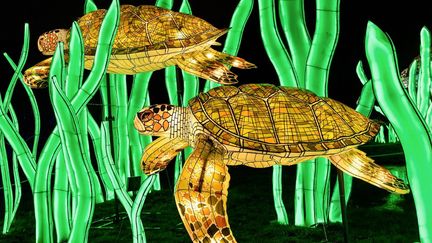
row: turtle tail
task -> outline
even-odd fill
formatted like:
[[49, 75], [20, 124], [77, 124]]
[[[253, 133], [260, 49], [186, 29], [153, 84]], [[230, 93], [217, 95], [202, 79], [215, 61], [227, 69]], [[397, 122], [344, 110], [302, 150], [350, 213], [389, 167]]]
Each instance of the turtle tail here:
[[357, 149], [351, 149], [345, 152], [329, 156], [330, 161], [334, 165], [339, 169], [352, 176], [360, 179], [371, 184], [389, 191], [394, 193], [403, 194], [409, 193], [409, 189], [407, 185], [400, 179], [391, 174], [387, 169], [375, 163], [373, 159], [369, 158], [365, 153]]
[[230, 71], [228, 67], [235, 67], [243, 69], [257, 68], [255, 65], [241, 58], [237, 57], [208, 48], [207, 50], [201, 51], [192, 52], [184, 55], [177, 60], [177, 65], [182, 69], [187, 72], [205, 79], [211, 80], [217, 83], [224, 84], [233, 84], [237, 83], [237, 75]]

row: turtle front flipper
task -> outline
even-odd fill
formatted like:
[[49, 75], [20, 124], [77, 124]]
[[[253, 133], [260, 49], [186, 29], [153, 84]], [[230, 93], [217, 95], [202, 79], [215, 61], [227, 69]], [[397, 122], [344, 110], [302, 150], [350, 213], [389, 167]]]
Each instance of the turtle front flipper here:
[[201, 141], [196, 144], [194, 151], [186, 161], [176, 187], [175, 196], [178, 209], [183, 222], [193, 242], [236, 242], [229, 225], [226, 209], [227, 196], [230, 177], [228, 173], [228, 169], [222, 161], [222, 154], [213, 147], [210, 141]]
[[232, 72], [228, 69], [228, 66], [231, 66], [244, 69], [256, 68], [255, 65], [241, 58], [229, 55], [209, 48], [203, 51], [198, 51], [190, 53], [180, 56], [177, 60], [176, 64], [183, 70], [187, 72], [205, 79], [208, 79], [221, 84], [233, 84], [237, 83], [237, 75]]
[[409, 189], [407, 185], [400, 179], [391, 174], [388, 170], [378, 164], [374, 163], [373, 159], [367, 157], [365, 153], [357, 149], [352, 149], [345, 152], [338, 154], [329, 156], [330, 161], [339, 169], [352, 176], [358, 178], [378, 187], [382, 188], [394, 193], [403, 194], [409, 193]]
[[46, 88], [48, 85], [48, 79], [52, 57], [49, 58], [44, 60], [29, 68], [24, 72], [24, 76], [23, 80], [29, 87], [33, 89], [42, 88]]
[[184, 140], [180, 138], [174, 138], [160, 137], [152, 142], [145, 150], [142, 157], [141, 162], [141, 167], [146, 175], [150, 175], [161, 171], [165, 169], [170, 161], [181, 151], [188, 146], [188, 143]]

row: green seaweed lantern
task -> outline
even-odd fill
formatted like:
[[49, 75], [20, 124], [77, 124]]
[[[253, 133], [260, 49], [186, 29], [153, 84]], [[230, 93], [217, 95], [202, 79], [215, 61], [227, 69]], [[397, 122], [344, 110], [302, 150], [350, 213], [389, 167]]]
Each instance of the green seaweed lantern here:
[[[117, 26], [118, 12], [118, 2], [113, 1], [106, 19], [102, 27], [103, 31], [100, 37], [96, 54], [99, 59], [95, 64], [84, 85], [80, 87], [78, 94], [73, 97], [72, 102], [68, 102], [62, 92], [51, 92], [53, 99], [58, 106], [54, 108], [66, 111], [57, 116], [61, 130], [57, 126], [47, 141], [38, 159], [36, 152], [31, 153], [18, 131], [2, 108], [0, 123], [2, 131], [12, 146], [14, 153], [19, 154], [18, 158], [33, 191], [36, 219], [36, 241], [49, 242], [53, 241], [52, 208], [56, 208], [61, 208], [62, 196], [56, 192], [64, 186], [64, 181], [55, 180], [54, 193], [53, 199], [55, 203], [54, 207], [51, 203], [51, 185], [50, 174], [58, 154], [62, 151], [57, 161], [59, 165], [63, 162], [66, 164], [74, 160], [69, 169], [80, 169], [82, 173], [76, 173], [76, 178], [69, 177], [75, 189], [72, 193], [72, 212], [75, 225], [69, 230], [68, 215], [63, 218], [65, 224], [58, 224], [58, 219], [61, 212], [56, 210], [54, 214], [54, 220], [56, 224], [58, 240], [73, 239], [80, 241], [86, 241], [89, 223], [95, 198], [100, 200], [99, 195], [95, 190], [98, 186], [93, 168], [87, 163], [89, 158], [86, 153], [70, 150], [66, 151], [60, 147], [60, 140], [64, 141], [62, 147], [83, 145], [75, 141], [82, 139], [79, 134], [85, 134], [77, 131], [76, 119], [67, 119], [80, 113], [96, 91], [106, 67], [106, 61], [109, 57], [111, 42]], [[79, 42], [74, 45], [77, 55], [71, 55], [69, 60], [73, 67], [68, 70], [64, 69], [61, 46], [53, 62], [52, 79], [59, 81], [61, 87], [67, 87], [64, 81], [66, 72], [69, 72], [69, 80], [76, 85], [81, 83], [76, 78], [81, 79], [79, 60], [81, 51]], [[15, 70], [15, 74], [9, 86], [12, 91], [18, 76], [22, 78], [20, 74], [27, 54], [28, 46], [28, 28], [26, 24], [24, 49], [17, 67], [7, 55], [5, 55], [11, 65]], [[25, 87], [31, 100], [36, 123], [40, 120], [31, 91]], [[35, 141], [33, 145], [35, 152], [37, 148], [40, 125], [35, 124]], [[10, 92], [8, 92], [6, 101], [8, 105], [10, 98]], [[72, 44], [76, 38], [72, 32]], [[11, 222], [6, 222], [7, 228]], [[63, 131], [70, 131], [69, 135]], [[39, 161], [36, 166], [35, 159]], [[70, 91], [67, 95], [73, 95]], [[69, 207], [65, 206], [66, 212]], [[82, 147], [78, 148], [82, 151]]]
[[[70, 107], [78, 115], [95, 93], [99, 86], [106, 68], [106, 64], [109, 59], [113, 37], [117, 29], [119, 17], [119, 5], [118, 1], [113, 1], [106, 15], [99, 38], [95, 63], [87, 79], [70, 102]], [[51, 218], [46, 216], [51, 214], [51, 207], [48, 199], [50, 184], [46, 179], [48, 174], [52, 167], [52, 160], [59, 151], [60, 140], [58, 135], [59, 131], [57, 127], [49, 138], [41, 154], [38, 165], [39, 168], [35, 183], [37, 189], [35, 199], [36, 225], [36, 237], [37, 241], [52, 241], [52, 228]], [[74, 181], [71, 177], [72, 194], [77, 195], [78, 190], [91, 190], [91, 196], [95, 197], [94, 186], [94, 177], [83, 172], [83, 174], [77, 174]], [[53, 64], [54, 69], [51, 71], [50, 75], [61, 82], [64, 82], [65, 77], [63, 69], [62, 58], [57, 56]], [[91, 207], [91, 203], [81, 202], [81, 196], [73, 197], [73, 213], [80, 213], [83, 209], [82, 213], [89, 213], [89, 207]], [[80, 231], [72, 227], [70, 235], [58, 235], [58, 237], [67, 237], [67, 239], [80, 239], [85, 241], [88, 231], [88, 227]], [[62, 135], [62, 140], [66, 141], [72, 139], [80, 139], [81, 132], [73, 132]], [[74, 219], [79, 227], [85, 227], [89, 224], [84, 222], [86, 219], [75, 215]], [[92, 183], [85, 186], [81, 181], [85, 181], [87, 177]], [[83, 53], [82, 44], [77, 47], [81, 49], [80, 53]], [[66, 151], [62, 150], [65, 157], [67, 165]], [[85, 164], [77, 164], [74, 166], [85, 166]], [[57, 117], [63, 116], [65, 114], [57, 114]], [[76, 24], [74, 24], [74, 29], [78, 29]], [[81, 65], [77, 65], [76, 68], [81, 68]], [[66, 122], [71, 120], [61, 119]], [[51, 92], [53, 95], [59, 92]], [[81, 156], [86, 157], [84, 152]], [[62, 99], [66, 103], [67, 105], [67, 100]], [[76, 124], [74, 129], [78, 129]], [[73, 155], [75, 156], [80, 157], [80, 155]], [[79, 149], [74, 152], [79, 152]], [[72, 154], [72, 151], [67, 152]]]
[[[28, 24], [25, 24], [24, 31], [24, 40], [18, 67], [6, 53], [4, 55], [15, 70], [15, 72], [10, 82], [0, 109], [1, 110], [0, 127], [0, 163], [2, 182], [4, 194], [4, 209], [3, 234], [8, 233], [17, 211], [21, 198], [22, 191], [18, 169], [19, 169], [18, 160], [21, 165], [27, 177], [32, 176], [34, 172], [32, 168], [33, 161], [29, 159], [19, 160], [14, 149], [12, 160], [13, 166], [13, 172], [15, 188], [15, 195], [13, 195], [12, 186], [10, 175], [9, 163], [5, 145], [5, 136], [3, 129], [9, 131], [9, 138], [16, 142], [19, 138], [16, 133], [19, 129], [18, 125], [18, 121], [11, 102], [12, 95], [18, 78], [21, 78], [21, 71], [27, 59], [29, 42], [29, 28]], [[32, 154], [33, 160], [36, 156], [40, 130], [40, 121], [37, 103], [32, 90], [24, 85], [24, 87], [29, 97], [34, 117], [34, 135]], [[22, 142], [17, 147], [15, 144], [15, 148], [26, 151]], [[10, 113], [10, 120], [7, 119], [7, 113]], [[14, 132], [13, 128], [17, 129]], [[10, 136], [12, 131], [12, 137]]]
[[134, 122], [136, 128], [141, 134], [159, 137], [145, 149], [141, 164], [145, 173], [151, 175], [165, 169], [170, 161], [182, 150], [188, 146], [193, 147], [193, 151], [186, 161], [176, 186], [175, 197], [178, 210], [191, 239], [195, 242], [235, 242], [228, 220], [228, 216], [226, 207], [230, 177], [227, 166], [243, 165], [258, 168], [264, 168], [276, 165], [292, 165], [321, 156], [328, 158], [338, 169], [378, 187], [400, 194], [408, 193], [409, 189], [402, 180], [395, 177], [386, 169], [376, 164], [360, 150], [356, 149], [358, 145], [363, 144], [375, 136], [380, 125], [341, 103], [331, 99], [317, 96], [312, 92], [299, 89], [265, 84], [246, 84], [238, 87], [228, 86], [217, 87], [199, 95], [189, 101], [188, 107], [179, 107], [163, 104], [147, 107], [138, 112]]
[[365, 49], [372, 76], [373, 89], [380, 107], [393, 126], [401, 142], [405, 155], [408, 179], [414, 198], [421, 242], [432, 242], [432, 189], [431, 185], [432, 159], [432, 137], [430, 117], [431, 112], [430, 91], [431, 84], [430, 67], [430, 32], [424, 27], [421, 32], [421, 64], [417, 88], [415, 90], [416, 62], [410, 67], [409, 90], [405, 89], [401, 81], [397, 63], [395, 48], [387, 35], [370, 21], [367, 27], [365, 42]]

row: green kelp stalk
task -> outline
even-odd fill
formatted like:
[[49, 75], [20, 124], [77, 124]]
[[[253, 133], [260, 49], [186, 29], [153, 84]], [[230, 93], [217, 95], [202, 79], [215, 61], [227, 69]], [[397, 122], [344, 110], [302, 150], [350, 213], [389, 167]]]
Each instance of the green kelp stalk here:
[[[303, 1], [281, 1], [279, 7], [279, 14], [283, 30], [292, 56], [290, 57], [278, 32], [275, 11], [274, 1], [259, 0], [261, 34], [267, 54], [275, 67], [281, 85], [306, 88], [321, 96], [327, 96], [327, 88], [329, 68], [336, 45], [339, 33], [339, 1], [317, 1], [316, 12], [316, 27], [312, 41], [305, 24]], [[298, 165], [296, 183], [295, 208], [295, 225], [308, 226], [327, 221], [327, 207], [329, 199], [329, 162], [325, 159], [319, 158], [314, 161], [307, 161]], [[286, 213], [281, 206], [281, 179], [273, 179], [273, 187], [276, 211], [278, 216], [278, 222], [289, 223], [284, 218]], [[280, 178], [281, 168], [275, 165], [273, 176]]]
[[111, 155], [111, 150], [109, 142], [109, 137], [108, 126], [107, 122], [103, 122], [101, 127], [102, 135], [101, 143], [103, 154], [103, 159], [105, 162], [105, 166], [107, 169], [108, 174], [114, 186], [115, 191], [127, 214], [131, 224], [133, 238], [133, 242], [141, 243], [146, 241], [144, 229], [142, 222], [140, 217], [135, 215], [140, 215], [142, 208], [144, 204], [145, 198], [149, 191], [156, 177], [152, 176], [148, 177], [141, 186], [139, 192], [133, 201], [127, 190], [126, 185], [119, 174], [118, 169]]
[[59, 58], [64, 59], [58, 53], [63, 51], [63, 46], [59, 44], [57, 50], [53, 58], [52, 69], [50, 73], [50, 77], [51, 81], [49, 86], [50, 96], [56, 118], [60, 131], [60, 136], [64, 161], [68, 169], [69, 175], [74, 177], [76, 185], [72, 189], [72, 198], [75, 203], [72, 216], [72, 225], [68, 239], [72, 242], [86, 242], [87, 240], [94, 209], [96, 193], [89, 162], [89, 157], [85, 156], [84, 146], [82, 142], [77, 116], [74, 112], [73, 108], [56, 79], [57, 70], [62, 69], [57, 65]]
[[[87, 118], [83, 114], [81, 125], [82, 129], [86, 129], [85, 127], [87, 124], [87, 128], [92, 141], [93, 148], [95, 155], [99, 171], [99, 175], [104, 186], [105, 192], [105, 198], [108, 200], [113, 199], [114, 195], [113, 187], [111, 182], [108, 177], [107, 172], [103, 164], [101, 146], [100, 148], [101, 133], [99, 129], [99, 126], [87, 108], [86, 110]], [[68, 68], [68, 74], [71, 80], [76, 80], [73, 82], [66, 82], [67, 91], [65, 92], [70, 92], [72, 96], [76, 94], [79, 89], [82, 85], [82, 78], [84, 70], [83, 66], [84, 56], [84, 52], [80, 51], [74, 51], [70, 50], [69, 56], [75, 55], [76, 56], [73, 60], [77, 62], [75, 65], [69, 65], [69, 67], [77, 67], [75, 68]], [[81, 33], [79, 29], [73, 32], [71, 34], [70, 42], [71, 48], [77, 48], [78, 46], [83, 49], [83, 41], [80, 37]], [[91, 0], [85, 0], [84, 7], [84, 14], [97, 10], [96, 4]], [[76, 42], [76, 44], [72, 44], [72, 42]], [[70, 61], [72, 60], [70, 56]], [[85, 136], [82, 137], [85, 139]], [[71, 87], [67, 87], [68, 85]]]
[[[37, 166], [37, 174], [34, 185], [35, 185], [34, 198], [36, 222], [36, 241], [41, 242], [53, 242], [53, 230], [50, 197], [50, 190], [51, 186], [49, 178], [53, 167], [54, 162], [53, 158], [60, 152], [60, 146], [59, 129], [57, 126], [48, 139], [41, 153]], [[113, 1], [105, 16], [99, 37], [97, 46], [95, 62], [89, 75], [77, 93], [71, 101], [72, 108], [78, 115], [94, 95], [100, 85], [102, 77], [105, 73], [108, 61], [110, 56], [112, 43], [116, 32], [119, 20], [119, 1]], [[75, 22], [74, 26], [78, 25]]]
[[[56, 232], [56, 236], [60, 241], [68, 239], [71, 232], [71, 228], [70, 223], [75, 212], [77, 197], [72, 197], [73, 202], [71, 206], [70, 199], [73, 191], [76, 196], [77, 183], [74, 177], [68, 179], [68, 171], [72, 171], [70, 159], [65, 157], [66, 153], [64, 152], [60, 152], [55, 163], [54, 182], [52, 201], [52, 207], [54, 223]], [[78, 28], [74, 25], [72, 28], [70, 40], [71, 44], [71, 54], [67, 72], [69, 77], [61, 85], [64, 86], [65, 94], [68, 98], [70, 100], [77, 91], [82, 82], [82, 71], [79, 70], [82, 69], [83, 57], [81, 35]], [[84, 111], [78, 115], [81, 123], [86, 121], [81, 120]], [[79, 141], [88, 140], [82, 136]], [[82, 131], [83, 127], [79, 129]], [[68, 117], [66, 114], [66, 120]]]
[[[30, 182], [34, 181], [36, 169], [36, 164], [32, 153], [24, 140], [20, 135], [16, 127], [13, 123], [11, 119], [7, 115], [7, 110], [10, 106], [10, 101], [11, 93], [16, 82], [16, 78], [11, 80], [11, 84], [8, 89], [6, 97], [9, 101], [5, 100], [5, 102], [0, 98], [0, 128], [1, 132], [11, 146], [14, 153], [16, 154], [24, 173], [26, 177]], [[20, 58], [20, 62], [17, 67], [15, 73], [21, 73], [24, 64], [27, 56], [28, 47], [24, 47], [29, 44], [24, 44], [24, 46], [22, 54]], [[28, 31], [27, 29], [26, 34], [26, 39], [28, 39]], [[33, 189], [33, 184], [30, 183], [31, 188]]]
[[[430, 101], [426, 98], [430, 96], [425, 93], [424, 88], [430, 93], [430, 76], [419, 74], [425, 79], [420, 78], [417, 91], [418, 97], [410, 97], [409, 92], [403, 88], [400, 78], [394, 46], [388, 36], [370, 21], [367, 27], [365, 42], [366, 53], [372, 75], [373, 89], [378, 102], [382, 110], [393, 126], [402, 144], [405, 155], [408, 178], [414, 198], [416, 208], [421, 242], [432, 242], [432, 187], [430, 186], [432, 182], [431, 176], [432, 170], [432, 134], [430, 128], [432, 124], [427, 124], [425, 114], [421, 112], [430, 110]], [[430, 35], [427, 29], [423, 28], [421, 32], [421, 45], [430, 47]], [[421, 65], [421, 69], [420, 73], [429, 73], [428, 69], [430, 68], [427, 58], [420, 61], [425, 60], [426, 65]], [[421, 48], [421, 57], [423, 58], [431, 53], [424, 51], [429, 48]], [[429, 106], [424, 107], [422, 102], [426, 102]], [[409, 78], [413, 80], [414, 76]]]
[[[5, 135], [2, 128], [1, 130], [0, 135], [0, 167], [4, 196], [4, 216], [2, 233], [4, 234], [8, 233], [18, 208], [21, 198], [22, 191], [18, 168], [17, 156], [15, 152], [13, 152], [12, 159], [14, 183], [15, 187], [14, 192], [12, 189], [12, 185], [10, 175], [9, 162], [6, 150]], [[22, 77], [21, 72], [27, 58], [29, 42], [29, 28], [28, 24], [25, 24], [24, 29], [24, 39], [21, 54], [19, 61], [18, 66], [15, 65], [10, 57], [5, 53], [3, 54], [10, 63], [15, 71], [13, 76], [10, 81], [4, 100], [2, 103], [2, 114], [9, 112], [11, 120], [17, 132], [18, 132], [18, 122], [15, 113], [11, 104], [12, 94], [14, 90], [17, 80]], [[35, 118], [39, 116], [39, 112], [35, 98], [31, 90], [24, 84], [25, 89], [30, 98], [33, 114], [35, 117], [33, 149], [32, 154], [34, 159], [36, 155], [40, 131], [40, 118]], [[5, 119], [3, 116], [1, 119]]]
[[[138, 74], [134, 75], [129, 99], [128, 104], [128, 114], [127, 112], [128, 121], [134, 121], [133, 120], [137, 111], [141, 109], [144, 106], [149, 103], [148, 85], [153, 72], [145, 72], [147, 73]], [[145, 176], [140, 167], [140, 162], [143, 151], [143, 147], [151, 142], [151, 137], [146, 135], [148, 141], [145, 141], [145, 144], [141, 145], [141, 142], [139, 134], [134, 127], [132, 122], [128, 123], [128, 132], [129, 138], [132, 167], [134, 176], [141, 176], [144, 178]]]

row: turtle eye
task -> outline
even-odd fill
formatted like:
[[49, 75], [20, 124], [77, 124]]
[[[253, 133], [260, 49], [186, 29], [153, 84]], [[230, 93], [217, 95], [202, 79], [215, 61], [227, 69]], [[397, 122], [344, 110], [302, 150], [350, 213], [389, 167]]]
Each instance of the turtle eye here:
[[153, 116], [154, 113], [152, 111], [148, 110], [147, 110], [143, 112], [140, 112], [138, 115], [138, 116], [141, 121], [146, 122], [150, 120]]

